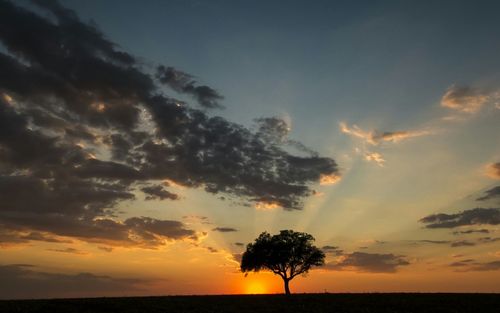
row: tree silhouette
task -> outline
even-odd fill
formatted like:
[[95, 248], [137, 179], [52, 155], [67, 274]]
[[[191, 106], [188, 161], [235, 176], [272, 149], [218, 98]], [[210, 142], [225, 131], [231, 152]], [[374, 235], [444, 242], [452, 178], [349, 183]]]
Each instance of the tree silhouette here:
[[242, 256], [241, 265], [241, 271], [245, 273], [252, 271], [257, 272], [261, 270], [268, 270], [281, 277], [284, 282], [285, 293], [290, 295], [289, 281], [298, 275], [307, 273], [311, 266], [320, 266], [324, 264], [325, 254], [318, 248], [312, 244], [315, 239], [312, 235], [301, 232], [296, 232], [292, 230], [281, 230], [279, 234], [271, 236], [268, 232], [261, 233], [254, 243], [248, 244], [246, 250]]

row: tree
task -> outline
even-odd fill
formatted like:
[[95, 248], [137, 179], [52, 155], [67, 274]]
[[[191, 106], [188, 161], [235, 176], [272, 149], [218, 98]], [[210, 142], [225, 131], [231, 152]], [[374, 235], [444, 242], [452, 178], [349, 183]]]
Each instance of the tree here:
[[284, 282], [285, 293], [290, 295], [289, 281], [298, 275], [306, 274], [312, 266], [320, 266], [324, 264], [325, 254], [318, 248], [313, 245], [314, 237], [310, 234], [288, 230], [282, 230], [279, 234], [271, 236], [268, 232], [261, 233], [254, 243], [248, 244], [246, 250], [242, 256], [241, 265], [241, 271], [245, 273], [252, 271], [257, 272], [261, 270], [268, 270], [281, 277]]

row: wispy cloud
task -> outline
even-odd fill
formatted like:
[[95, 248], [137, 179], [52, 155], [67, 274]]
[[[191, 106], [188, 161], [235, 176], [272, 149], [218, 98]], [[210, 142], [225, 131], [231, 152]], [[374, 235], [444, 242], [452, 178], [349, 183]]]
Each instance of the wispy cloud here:
[[482, 262], [478, 262], [472, 259], [466, 259], [460, 261], [449, 264], [450, 267], [454, 268], [458, 271], [462, 272], [477, 271], [495, 271], [500, 270], [500, 261]]
[[376, 152], [366, 152], [365, 155], [365, 160], [370, 161], [376, 162], [379, 166], [383, 167], [385, 162], [385, 160], [381, 154]]
[[461, 112], [468, 113], [475, 113], [479, 111], [483, 106], [495, 99], [499, 99], [499, 92], [490, 92], [477, 88], [466, 86], [459, 86], [453, 85], [447, 89], [441, 100], [441, 106]]
[[394, 131], [386, 131], [382, 132], [377, 130], [366, 131], [362, 129], [356, 125], [349, 126], [344, 122], [340, 122], [340, 128], [341, 132], [362, 139], [367, 143], [373, 145], [377, 145], [383, 142], [392, 142], [396, 143], [410, 138], [418, 137], [428, 135], [433, 133], [429, 130], [416, 130]]
[[65, 248], [63, 249], [47, 249], [47, 251], [57, 252], [64, 253], [75, 254], [80, 255], [84, 255], [89, 254], [88, 252], [73, 248]]
[[483, 196], [480, 197], [475, 200], [479, 201], [485, 201], [500, 198], [500, 186], [497, 186], [485, 191]]
[[217, 228], [213, 228], [212, 231], [223, 232], [223, 233], [230, 232], [237, 232], [238, 230], [234, 228], [230, 227], [215, 227]]
[[486, 168], [486, 175], [494, 179], [500, 179], [500, 162], [495, 162], [497, 163], [492, 163], [487, 165]]

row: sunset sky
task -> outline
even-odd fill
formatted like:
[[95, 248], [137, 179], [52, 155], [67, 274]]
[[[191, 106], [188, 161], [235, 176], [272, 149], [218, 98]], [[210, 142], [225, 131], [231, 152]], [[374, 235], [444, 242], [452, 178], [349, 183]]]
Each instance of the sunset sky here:
[[149, 1], [53, 0], [12, 1], [0, 0], [0, 299], [21, 298], [197, 294], [281, 293], [283, 289], [281, 278], [265, 272], [243, 276], [238, 262], [247, 245], [265, 230], [273, 234], [285, 229], [311, 233], [326, 254], [326, 264], [291, 282], [291, 292], [500, 292], [500, 3], [496, 1], [214, 1], [190, 0]]

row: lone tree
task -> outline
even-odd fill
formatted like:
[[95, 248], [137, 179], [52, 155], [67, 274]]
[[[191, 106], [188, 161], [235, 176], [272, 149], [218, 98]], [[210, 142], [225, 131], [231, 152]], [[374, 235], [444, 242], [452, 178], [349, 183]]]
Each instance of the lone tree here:
[[318, 248], [313, 245], [314, 237], [310, 234], [288, 230], [282, 230], [279, 234], [271, 236], [268, 232], [261, 233], [254, 243], [248, 244], [246, 250], [242, 256], [241, 265], [241, 271], [245, 273], [252, 271], [257, 272], [261, 270], [268, 270], [280, 276], [284, 282], [285, 293], [290, 295], [289, 281], [298, 275], [307, 273], [311, 266], [320, 266], [324, 264], [325, 254]]

